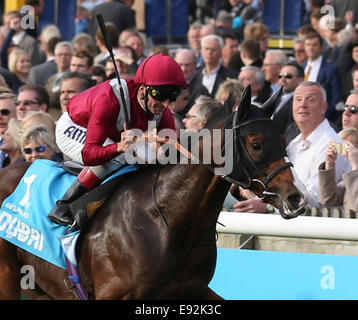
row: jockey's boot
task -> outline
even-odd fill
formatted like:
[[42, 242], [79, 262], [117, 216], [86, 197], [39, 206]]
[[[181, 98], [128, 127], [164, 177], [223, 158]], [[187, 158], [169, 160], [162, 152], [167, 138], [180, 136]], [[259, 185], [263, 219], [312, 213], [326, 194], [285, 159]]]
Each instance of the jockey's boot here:
[[79, 198], [87, 192], [92, 189], [102, 181], [91, 171], [89, 167], [85, 167], [80, 173], [77, 178], [66, 192], [62, 199], [58, 200], [54, 208], [49, 214], [48, 217], [50, 220], [58, 224], [67, 226], [68, 225], [74, 225], [74, 213], [71, 212], [70, 208], [70, 204]]

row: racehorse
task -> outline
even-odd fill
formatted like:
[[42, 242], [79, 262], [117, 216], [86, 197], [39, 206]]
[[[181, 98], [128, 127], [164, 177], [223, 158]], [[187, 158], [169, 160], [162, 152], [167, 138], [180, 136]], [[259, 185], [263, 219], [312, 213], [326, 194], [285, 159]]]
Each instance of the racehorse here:
[[[220, 142], [221, 152], [233, 144], [233, 173], [218, 175], [213, 172], [219, 165], [213, 162], [209, 164], [199, 163], [156, 165], [147, 165], [144, 170], [124, 180], [96, 213], [87, 227], [81, 232], [76, 249], [80, 276], [89, 299], [220, 299], [208, 286], [215, 270], [216, 260], [216, 223], [224, 201], [232, 182], [249, 188], [265, 201], [277, 207], [284, 218], [294, 217], [303, 212], [305, 204], [303, 193], [299, 188], [290, 164], [285, 157], [285, 144], [272, 123], [264, 112], [251, 104], [250, 90], [246, 88], [237, 112], [232, 113], [224, 108], [213, 119], [208, 121], [209, 133], [212, 129], [231, 130], [232, 138], [228, 138], [223, 134]], [[20, 270], [22, 265], [31, 265], [35, 271], [36, 289], [24, 291], [34, 299], [76, 299], [76, 295], [68, 285], [67, 272], [15, 246], [4, 239], [0, 239], [0, 299], [20, 299]], [[0, 171], [0, 203], [14, 190], [29, 165], [23, 163], [11, 166]], [[201, 158], [204, 138], [198, 141]]]

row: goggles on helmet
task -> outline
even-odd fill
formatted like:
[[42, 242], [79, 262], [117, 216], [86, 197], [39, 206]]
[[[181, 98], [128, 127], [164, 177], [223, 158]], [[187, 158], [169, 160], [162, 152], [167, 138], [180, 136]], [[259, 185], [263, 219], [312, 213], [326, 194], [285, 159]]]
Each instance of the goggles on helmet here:
[[177, 98], [180, 95], [181, 91], [181, 87], [179, 86], [167, 85], [164, 85], [160, 86], [146, 86], [146, 88], [151, 97], [156, 100], [161, 102], [165, 101], [169, 99], [170, 102], [175, 102]]

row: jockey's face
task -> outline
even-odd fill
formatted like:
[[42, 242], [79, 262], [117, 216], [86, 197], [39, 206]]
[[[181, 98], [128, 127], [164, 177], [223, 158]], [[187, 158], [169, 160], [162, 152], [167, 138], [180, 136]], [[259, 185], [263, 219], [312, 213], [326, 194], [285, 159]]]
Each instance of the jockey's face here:
[[163, 101], [159, 101], [155, 99], [152, 95], [148, 94], [146, 94], [146, 87], [142, 85], [139, 90], [138, 92], [139, 96], [139, 100], [144, 107], [145, 105], [145, 99], [146, 95], [148, 97], [147, 106], [149, 110], [152, 114], [161, 114], [164, 110], [165, 109], [169, 107], [170, 103], [171, 103], [169, 98]]

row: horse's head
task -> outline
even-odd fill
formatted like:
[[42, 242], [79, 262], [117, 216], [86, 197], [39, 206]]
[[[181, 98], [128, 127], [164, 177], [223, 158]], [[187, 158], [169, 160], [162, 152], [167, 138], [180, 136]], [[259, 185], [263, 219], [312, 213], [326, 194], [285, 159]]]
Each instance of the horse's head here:
[[[279, 96], [278, 94], [269, 99], [261, 109], [251, 104], [251, 92], [250, 87], [247, 87], [243, 94], [239, 108], [230, 119], [226, 122], [225, 129], [232, 129], [232, 139], [233, 143], [232, 154], [229, 158], [225, 155], [226, 161], [232, 159], [232, 169], [231, 173], [223, 175], [225, 179], [247, 189], [251, 190], [262, 200], [273, 205], [278, 208], [282, 217], [287, 218], [295, 217], [304, 212], [306, 203], [304, 195], [306, 191], [305, 187], [299, 180], [293, 169], [292, 163], [288, 161], [286, 150], [286, 145], [284, 140], [269, 117], [263, 110], [269, 110]], [[225, 149], [227, 149], [229, 139], [225, 137]]]

